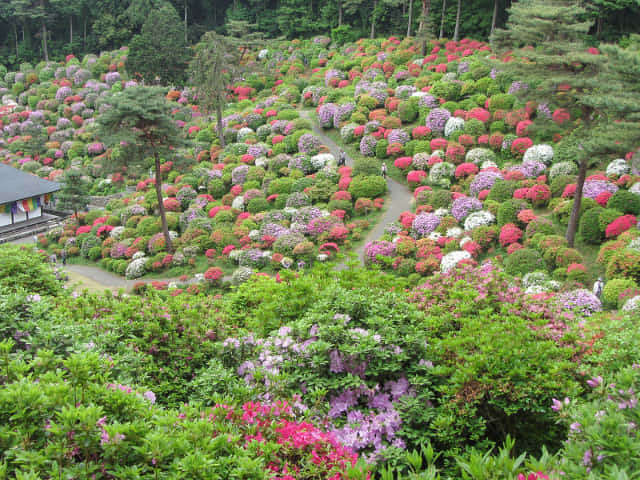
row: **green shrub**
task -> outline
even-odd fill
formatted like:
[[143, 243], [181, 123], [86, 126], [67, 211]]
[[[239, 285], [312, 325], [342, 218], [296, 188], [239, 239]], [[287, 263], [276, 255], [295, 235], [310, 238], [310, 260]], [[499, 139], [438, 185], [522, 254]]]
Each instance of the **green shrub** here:
[[355, 176], [349, 186], [349, 191], [354, 199], [363, 198], [370, 198], [374, 199], [385, 195], [387, 187], [387, 181], [381, 176]]
[[160, 219], [155, 217], [146, 217], [139, 221], [136, 227], [136, 231], [137, 235], [142, 236], [151, 236], [161, 231], [161, 226]]
[[372, 176], [379, 175], [381, 171], [381, 161], [376, 158], [362, 158], [356, 157], [353, 163], [353, 167], [352, 176]]
[[600, 215], [604, 209], [600, 207], [596, 208], [593, 208], [585, 212], [580, 219], [579, 224], [579, 234], [583, 241], [590, 244], [600, 244], [604, 238], [604, 232], [600, 227], [599, 219]]
[[102, 250], [100, 246], [97, 246], [90, 248], [88, 254], [88, 259], [92, 261], [96, 261], [101, 258], [102, 254]]
[[528, 202], [518, 199], [512, 199], [503, 202], [498, 210], [497, 219], [498, 226], [502, 227], [504, 225], [508, 223], [513, 223], [518, 224], [519, 222], [517, 216], [520, 211], [529, 208]]
[[602, 234], [604, 235], [607, 226], [619, 217], [623, 215], [621, 211], [610, 208], [605, 208], [600, 211], [598, 220], [600, 229]]
[[629, 249], [622, 249], [616, 251], [611, 255], [607, 264], [606, 275], [608, 279], [621, 278], [631, 279], [640, 284], [640, 251]]
[[609, 199], [607, 203], [607, 208], [617, 210], [625, 214], [631, 214], [635, 216], [640, 215], [640, 195], [624, 190], [617, 190]]
[[488, 197], [487, 195], [487, 200], [492, 200], [500, 203], [504, 202], [513, 198], [513, 194], [518, 187], [520, 182], [514, 181], [510, 181], [499, 179], [494, 184], [491, 188]]
[[547, 267], [542, 257], [538, 251], [528, 248], [523, 248], [514, 252], [506, 258], [504, 263], [505, 271], [511, 275], [522, 276], [528, 273], [540, 270], [546, 270]]
[[389, 157], [387, 153], [387, 148], [389, 144], [387, 140], [385, 139], [381, 139], [377, 142], [376, 147], [376, 156], [381, 159], [385, 159]]
[[628, 289], [638, 289], [638, 284], [633, 279], [623, 278], [615, 278], [608, 281], [603, 288], [602, 299], [605, 307], [612, 308], [618, 308], [618, 300], [621, 293]]
[[247, 207], [247, 211], [250, 213], [257, 213], [263, 211], [270, 210], [270, 203], [264, 198], [253, 198], [248, 202]]
[[412, 102], [408, 101], [404, 101], [399, 104], [398, 109], [398, 115], [402, 123], [405, 124], [410, 123], [414, 121], [418, 115], [418, 109], [416, 105]]
[[[61, 285], [57, 280], [52, 268], [43, 260], [47, 257], [37, 253], [30, 247], [10, 245], [1, 245], [0, 250], [0, 288], [5, 289], [9, 292], [16, 292], [23, 289], [26, 293], [37, 293], [43, 295], [55, 295], [61, 291]], [[4, 322], [3, 317], [3, 311], [0, 315], [0, 322]], [[12, 321], [10, 315], [5, 321]], [[7, 306], [0, 300], [4, 309]]]
[[551, 180], [550, 186], [553, 197], [560, 197], [564, 191], [567, 185], [576, 183], [577, 176], [571, 175], [558, 175]]
[[447, 190], [436, 190], [429, 194], [428, 199], [429, 204], [435, 209], [444, 208], [449, 208], [452, 204], [452, 200], [451, 193]]

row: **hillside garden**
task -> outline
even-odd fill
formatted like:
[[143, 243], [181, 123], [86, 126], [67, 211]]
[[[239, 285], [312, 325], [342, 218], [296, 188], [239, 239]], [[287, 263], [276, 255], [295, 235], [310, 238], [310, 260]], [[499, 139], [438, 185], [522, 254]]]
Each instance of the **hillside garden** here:
[[[121, 193], [103, 208], [73, 214], [62, 227], [40, 236], [37, 245], [0, 247], [0, 478], [197, 479], [237, 478], [246, 479], [633, 479], [640, 468], [638, 425], [640, 278], [640, 177], [636, 71], [640, 64], [638, 45], [593, 47], [573, 42], [566, 61], [544, 46], [508, 49], [473, 40], [430, 40], [425, 54], [416, 38], [363, 39], [341, 45], [321, 36], [306, 40], [279, 41], [242, 52], [235, 78], [223, 77], [224, 99], [204, 95], [202, 85], [149, 87], [127, 68], [128, 48], [57, 62], [26, 63], [0, 80], [0, 152], [3, 162], [53, 181], [80, 177], [93, 195]], [[132, 292], [87, 293], [64, 284], [64, 272], [45, 263], [48, 254], [65, 250], [69, 263], [83, 263], [138, 281]], [[385, 195], [399, 183], [410, 198], [396, 219]], [[520, 77], [534, 62], [552, 61], [554, 77]], [[340, 166], [328, 138], [347, 151], [348, 165]], [[607, 280], [600, 298], [590, 290], [597, 277]], [[371, 237], [380, 219], [389, 220], [381, 237]], [[388, 166], [389, 180], [381, 176], [382, 161]], [[362, 245], [363, 259], [352, 254]]]

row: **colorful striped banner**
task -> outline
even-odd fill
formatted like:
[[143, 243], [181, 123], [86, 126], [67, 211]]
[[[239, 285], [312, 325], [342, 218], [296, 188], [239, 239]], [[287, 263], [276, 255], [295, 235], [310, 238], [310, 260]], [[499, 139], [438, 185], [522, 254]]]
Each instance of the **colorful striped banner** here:
[[24, 212], [28, 212], [32, 211], [36, 208], [37, 208], [33, 198], [22, 200], [21, 201], [22, 209]]
[[10, 214], [12, 210], [12, 203], [5, 203], [7, 204], [0, 205], [0, 213]]

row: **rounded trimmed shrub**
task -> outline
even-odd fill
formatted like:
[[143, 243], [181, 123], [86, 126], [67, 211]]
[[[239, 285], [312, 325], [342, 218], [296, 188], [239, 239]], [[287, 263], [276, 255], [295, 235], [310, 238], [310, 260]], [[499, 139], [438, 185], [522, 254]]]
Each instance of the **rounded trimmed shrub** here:
[[546, 264], [538, 251], [527, 248], [521, 248], [508, 256], [504, 263], [506, 272], [515, 276], [522, 276], [528, 273], [540, 270], [547, 270]]
[[354, 199], [363, 198], [361, 197], [374, 199], [385, 195], [387, 187], [387, 182], [382, 176], [359, 176], [352, 179], [348, 190]]
[[638, 288], [638, 284], [634, 280], [626, 278], [617, 278], [611, 280], [606, 283], [603, 289], [602, 298], [605, 307], [612, 308], [616, 308], [618, 305], [618, 300], [621, 293], [628, 289], [634, 289]]
[[640, 213], [640, 196], [625, 190], [617, 190], [609, 199], [607, 203], [607, 208], [618, 210], [624, 214], [631, 214], [637, 217]]
[[592, 208], [584, 213], [580, 219], [579, 226], [579, 234], [583, 241], [590, 244], [600, 244], [604, 238], [604, 232], [600, 227], [599, 217], [604, 209], [600, 208]]

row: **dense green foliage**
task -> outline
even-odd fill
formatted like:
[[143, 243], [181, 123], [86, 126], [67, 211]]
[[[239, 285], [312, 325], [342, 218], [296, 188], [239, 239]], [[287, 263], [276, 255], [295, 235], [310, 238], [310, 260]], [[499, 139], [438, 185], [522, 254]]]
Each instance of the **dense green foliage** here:
[[[57, 1], [5, 0], [0, 6], [0, 64], [15, 66], [23, 61], [36, 62], [44, 58], [45, 45], [42, 39], [47, 38], [46, 48], [49, 57], [56, 60], [68, 54], [95, 53], [127, 44], [143, 30], [143, 25], [153, 10], [172, 9], [170, 29], [177, 29], [187, 44], [195, 43], [204, 32], [213, 30], [243, 38], [256, 32], [262, 32], [267, 36], [305, 37], [319, 34], [330, 35], [339, 43], [370, 35], [373, 23], [375, 35], [418, 35], [430, 31], [454, 38], [458, 13], [455, 2], [448, 1], [443, 15], [444, 2], [433, 0], [421, 2], [405, 0], [332, 0], [328, 2], [307, 2], [300, 0], [253, 2], [245, 0], [206, 2], [199, 0], [147, 0], [97, 1], [77, 0]], [[587, 0], [588, 16], [596, 21], [591, 32], [595, 41], [615, 39], [633, 30], [640, 16], [638, 3], [628, 0]], [[459, 17], [459, 37], [488, 38], [495, 20], [497, 26], [504, 25], [511, 0], [479, 0], [462, 4]]]

